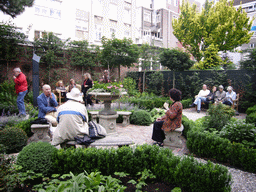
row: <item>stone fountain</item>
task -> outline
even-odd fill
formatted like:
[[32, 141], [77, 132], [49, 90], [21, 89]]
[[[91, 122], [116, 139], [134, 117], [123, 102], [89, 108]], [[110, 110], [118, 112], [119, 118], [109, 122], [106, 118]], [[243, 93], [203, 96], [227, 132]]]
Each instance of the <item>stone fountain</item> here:
[[101, 112], [100, 110], [98, 117], [99, 117], [99, 124], [106, 128], [107, 134], [116, 133], [116, 120], [118, 117], [118, 116], [117, 112], [112, 109], [111, 108], [111, 103], [112, 101], [117, 99], [123, 95], [128, 93], [124, 92], [123, 92], [119, 94], [105, 93], [107, 92], [102, 93], [94, 92], [90, 92], [90, 95], [94, 96], [94, 98], [99, 100], [104, 101], [104, 108]]

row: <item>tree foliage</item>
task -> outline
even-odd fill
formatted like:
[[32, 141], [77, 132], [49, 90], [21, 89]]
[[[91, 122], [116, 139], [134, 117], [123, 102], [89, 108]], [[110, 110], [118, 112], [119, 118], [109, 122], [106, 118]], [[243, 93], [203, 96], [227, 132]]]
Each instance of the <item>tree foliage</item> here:
[[248, 43], [252, 35], [250, 31], [252, 23], [247, 16], [246, 12], [242, 11], [242, 9], [240, 6], [237, 10], [233, 5], [233, 1], [229, 2], [226, 0], [221, 0], [214, 5], [206, 1], [205, 7], [200, 13], [196, 11], [196, 6], [195, 4], [191, 6], [188, 2], [183, 2], [181, 8], [181, 13], [179, 19], [173, 21], [174, 34], [177, 38], [182, 44], [195, 58], [198, 62], [202, 59], [204, 51], [212, 44], [220, 51], [232, 50], [237, 47], [245, 43]]
[[182, 71], [187, 70], [195, 63], [190, 59], [190, 55], [189, 54], [178, 49], [165, 49], [160, 55], [160, 61], [161, 65], [165, 66], [171, 70], [174, 71]]
[[153, 69], [159, 65], [159, 54], [160, 50], [156, 48], [153, 44], [152, 46], [148, 44], [142, 44], [139, 48], [140, 55], [138, 56], [142, 59], [141, 64], [142, 70], [149, 69], [150, 69], [152, 63], [152, 65]]
[[8, 68], [9, 62], [13, 60], [17, 60], [19, 58], [20, 52], [23, 48], [20, 44], [24, 44], [26, 36], [22, 33], [17, 31], [14, 25], [9, 23], [0, 23], [0, 58], [1, 60], [5, 60], [7, 63], [7, 67], [6, 65], [7, 71], [8, 74]]
[[122, 39], [118, 39], [113, 36], [112, 39], [108, 39], [104, 37], [102, 39], [102, 45], [103, 49], [101, 52], [101, 61], [103, 65], [103, 66], [108, 67], [111, 69], [118, 67], [119, 75], [119, 80], [120, 78], [120, 66], [130, 67], [135, 63], [137, 62], [139, 56], [139, 52], [137, 44], [133, 44], [131, 39], [125, 39], [127, 38]]
[[242, 61], [240, 61], [240, 67], [241, 69], [256, 70], [256, 49], [251, 50], [249, 51], [249, 55], [247, 59]]
[[76, 66], [81, 66], [82, 68], [82, 75], [84, 69], [92, 68], [92, 67], [96, 66], [97, 58], [99, 55], [99, 47], [89, 46], [88, 41], [84, 41], [84, 40], [82, 41], [71, 41], [69, 44], [70, 63], [71, 65]]
[[5, 13], [9, 15], [13, 18], [22, 13], [25, 9], [25, 7], [31, 7], [33, 4], [34, 0], [1, 0], [0, 3], [0, 10]]
[[[51, 32], [49, 33], [45, 33], [42, 38], [37, 39], [34, 41], [34, 45], [36, 52], [36, 54], [42, 57], [40, 61], [40, 64], [44, 64], [46, 66], [48, 79], [45, 79], [46, 82], [44, 83], [51, 83], [51, 73], [54, 67], [58, 67], [64, 64], [66, 60], [64, 56], [64, 52], [63, 48], [65, 47], [65, 43], [67, 42], [64, 42], [59, 38]], [[54, 75], [52, 76], [56, 78], [56, 75]]]

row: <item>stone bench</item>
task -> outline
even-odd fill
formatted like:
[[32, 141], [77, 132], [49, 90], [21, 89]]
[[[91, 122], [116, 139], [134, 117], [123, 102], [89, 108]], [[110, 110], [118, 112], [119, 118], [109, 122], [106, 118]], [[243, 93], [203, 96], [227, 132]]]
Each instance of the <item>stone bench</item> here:
[[[127, 136], [120, 136], [114, 135], [110, 135], [103, 138], [99, 139], [98, 139], [94, 142], [89, 145], [88, 147], [106, 146], [116, 146], [120, 147], [124, 146], [128, 146], [135, 143], [131, 139], [131, 138]], [[85, 147], [85, 145], [77, 144], [76, 141], [68, 141], [66, 142], [61, 144], [61, 148], [67, 148], [71, 146], [81, 146]]]
[[165, 147], [166, 146], [175, 147], [182, 148], [182, 142], [181, 137], [183, 129], [184, 131], [184, 127], [183, 125], [179, 128], [178, 128], [173, 131], [165, 132], [165, 133], [166, 138], [163, 143]]
[[[124, 126], [128, 126], [130, 123], [130, 118], [129, 120], [131, 113], [132, 112], [122, 111], [117, 111], [117, 112], [118, 115], [122, 115], [123, 116], [123, 120], [122, 125]], [[89, 113], [91, 114], [92, 120], [92, 121], [97, 122], [97, 118], [99, 113], [99, 111], [90, 111]]]
[[51, 140], [51, 139], [49, 135], [49, 131], [50, 125], [48, 124], [32, 124], [31, 127], [31, 132], [33, 132], [34, 133], [32, 137], [30, 139], [31, 142], [39, 142], [37, 141], [50, 142]]

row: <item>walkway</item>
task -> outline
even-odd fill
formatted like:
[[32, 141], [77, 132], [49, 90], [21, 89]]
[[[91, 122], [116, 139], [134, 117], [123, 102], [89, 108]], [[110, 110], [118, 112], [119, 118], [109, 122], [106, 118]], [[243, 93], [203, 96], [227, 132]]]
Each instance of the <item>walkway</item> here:
[[[233, 168], [227, 167], [232, 176], [233, 182], [231, 188], [232, 186], [232, 192], [256, 192], [256, 174], [250, 173]], [[117, 131], [119, 135], [124, 135], [128, 136], [138, 145], [147, 143], [148, 144], [152, 144], [153, 140], [151, 139], [153, 127], [153, 125], [148, 126], [144, 126], [130, 125], [126, 127], [122, 127], [122, 125], [121, 124], [117, 124]], [[194, 108], [189, 108], [191, 109], [185, 109], [183, 110], [183, 114], [192, 120], [195, 120], [202, 117], [206, 115], [206, 111], [202, 111], [198, 114]], [[182, 149], [178, 148], [170, 148], [172, 149], [174, 154], [177, 155], [182, 156], [188, 153], [189, 152], [186, 146], [186, 140], [182, 137], [183, 145]], [[246, 115], [244, 114], [238, 114], [240, 115], [235, 117], [239, 119], [244, 119]], [[195, 158], [199, 161], [202, 162], [207, 162], [204, 160], [199, 158]]]

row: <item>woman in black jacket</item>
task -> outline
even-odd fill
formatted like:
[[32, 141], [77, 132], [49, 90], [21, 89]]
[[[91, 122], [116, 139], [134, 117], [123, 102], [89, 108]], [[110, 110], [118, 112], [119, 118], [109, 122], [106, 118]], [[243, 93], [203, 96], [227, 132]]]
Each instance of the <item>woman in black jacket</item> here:
[[84, 81], [82, 85], [83, 98], [85, 103], [85, 105], [86, 107], [88, 103], [89, 104], [92, 106], [93, 104], [91, 100], [91, 95], [87, 94], [88, 89], [92, 88], [92, 84], [91, 75], [89, 73], [85, 73], [84, 76]]

